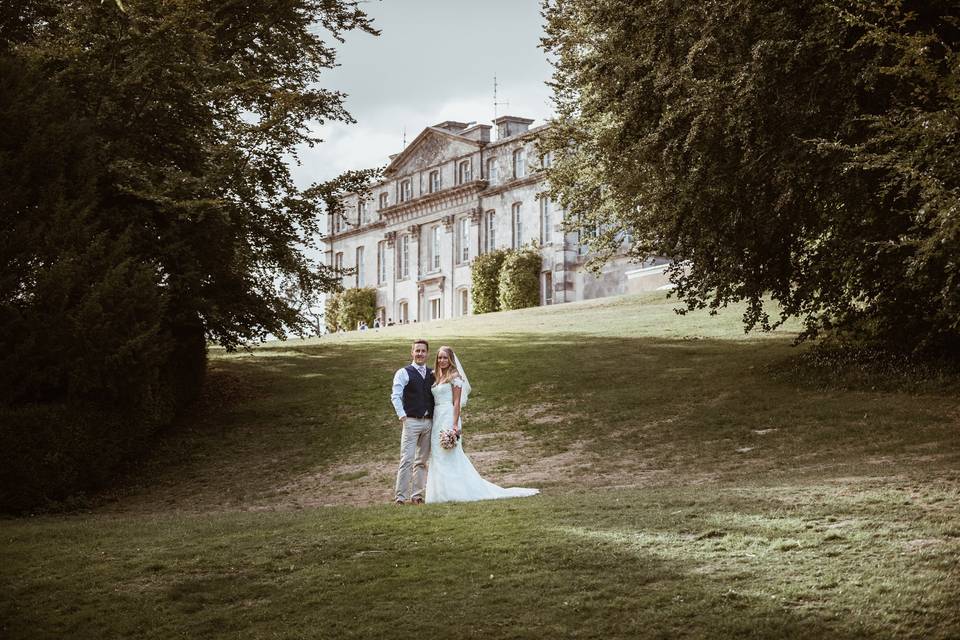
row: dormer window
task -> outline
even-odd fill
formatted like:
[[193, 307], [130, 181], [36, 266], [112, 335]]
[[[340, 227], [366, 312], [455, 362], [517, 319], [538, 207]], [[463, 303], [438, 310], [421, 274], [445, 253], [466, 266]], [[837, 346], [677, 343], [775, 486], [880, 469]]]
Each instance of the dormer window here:
[[471, 172], [471, 167], [470, 160], [462, 160], [458, 165], [458, 183], [463, 184], [470, 181], [472, 179]]
[[382, 192], [379, 196], [379, 209], [383, 209], [387, 208], [388, 204], [388, 192]]
[[429, 192], [434, 193], [440, 190], [440, 170], [435, 170], [430, 172], [429, 177]]
[[369, 216], [367, 208], [367, 203], [364, 201], [360, 201], [358, 204], [358, 224], [365, 224], [369, 222]]
[[404, 202], [409, 201], [412, 197], [412, 182], [409, 178], [400, 182], [400, 202]]

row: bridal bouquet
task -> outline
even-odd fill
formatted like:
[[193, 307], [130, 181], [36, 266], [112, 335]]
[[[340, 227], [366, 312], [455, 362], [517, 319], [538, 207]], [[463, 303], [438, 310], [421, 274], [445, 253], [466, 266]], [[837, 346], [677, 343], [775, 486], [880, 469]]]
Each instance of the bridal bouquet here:
[[439, 440], [441, 447], [445, 449], [452, 449], [456, 447], [457, 440], [459, 439], [459, 434], [453, 430], [441, 430]]

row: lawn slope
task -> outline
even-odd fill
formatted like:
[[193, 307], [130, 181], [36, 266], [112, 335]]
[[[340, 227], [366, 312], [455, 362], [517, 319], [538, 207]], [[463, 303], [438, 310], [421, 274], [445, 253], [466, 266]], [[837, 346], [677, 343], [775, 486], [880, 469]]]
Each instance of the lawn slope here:
[[[0, 637], [167, 637], [294, 638], [353, 637], [757, 637], [957, 637], [960, 633], [960, 438], [960, 401], [952, 381], [897, 387], [909, 377], [857, 381], [795, 374], [791, 332], [743, 335], [738, 310], [678, 316], [664, 296], [648, 294], [266, 345], [245, 354], [212, 353], [209, 384], [196, 414], [161, 439], [154, 454], [83, 511], [0, 522]], [[541, 487], [542, 497], [462, 505], [390, 506], [400, 430], [387, 399], [392, 372], [404, 363], [414, 336], [456, 348], [476, 389], [464, 417], [466, 449], [483, 475], [501, 484]]]

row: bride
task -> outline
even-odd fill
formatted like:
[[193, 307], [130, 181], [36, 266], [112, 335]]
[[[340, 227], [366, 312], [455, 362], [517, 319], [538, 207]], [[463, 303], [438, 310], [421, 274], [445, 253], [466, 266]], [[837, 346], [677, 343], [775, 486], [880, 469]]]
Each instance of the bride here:
[[[462, 447], [460, 411], [466, 404], [471, 388], [460, 361], [449, 346], [441, 346], [436, 354], [435, 381], [432, 390], [435, 402], [426, 492], [426, 503], [433, 503], [455, 501], [471, 501], [500, 498], [532, 496], [540, 492], [536, 488], [503, 488], [483, 479], [475, 469]], [[440, 443], [441, 432], [446, 430], [452, 431], [457, 435], [455, 447], [448, 449], [443, 448]]]

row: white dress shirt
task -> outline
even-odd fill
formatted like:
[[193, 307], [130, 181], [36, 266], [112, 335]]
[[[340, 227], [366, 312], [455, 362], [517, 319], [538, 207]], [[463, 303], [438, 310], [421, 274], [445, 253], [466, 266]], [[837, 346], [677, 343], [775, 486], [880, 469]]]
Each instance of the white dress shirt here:
[[[399, 369], [395, 374], [393, 381], [391, 400], [397, 414], [401, 418], [406, 416], [402, 401], [402, 396], [404, 388], [409, 382], [409, 376], [405, 367]], [[419, 370], [421, 375], [425, 380], [426, 374], [426, 369], [425, 365], [417, 365], [415, 362], [410, 364]]]

